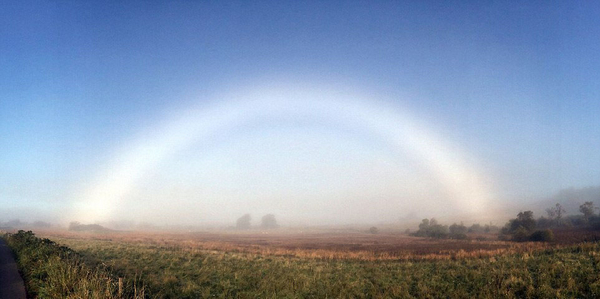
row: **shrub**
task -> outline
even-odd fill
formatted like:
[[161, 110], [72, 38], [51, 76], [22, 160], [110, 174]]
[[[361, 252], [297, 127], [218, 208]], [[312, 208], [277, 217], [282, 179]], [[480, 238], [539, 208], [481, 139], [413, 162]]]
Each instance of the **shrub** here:
[[547, 229], [543, 230], [538, 230], [531, 234], [529, 238], [530, 241], [547, 242], [553, 241], [554, 237], [553, 233], [550, 229]]
[[522, 242], [526, 241], [529, 239], [529, 235], [527, 230], [523, 227], [518, 227], [514, 232], [512, 238], [513, 241]]
[[463, 223], [459, 224], [454, 223], [449, 227], [449, 231], [451, 235], [466, 234], [468, 231], [468, 229]]
[[427, 219], [423, 219], [422, 222], [419, 226], [419, 230], [412, 235], [416, 236], [427, 237], [441, 239], [447, 238], [449, 234], [448, 226], [438, 224], [436, 220], [433, 217], [431, 220]]

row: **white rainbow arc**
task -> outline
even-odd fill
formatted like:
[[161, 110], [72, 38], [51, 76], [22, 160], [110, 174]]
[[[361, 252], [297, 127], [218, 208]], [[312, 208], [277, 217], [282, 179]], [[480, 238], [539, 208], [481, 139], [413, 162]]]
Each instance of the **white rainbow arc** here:
[[278, 88], [257, 89], [234, 96], [229, 101], [219, 102], [211, 106], [189, 109], [160, 128], [149, 131], [131, 145], [115, 155], [115, 159], [102, 171], [93, 185], [83, 191], [75, 205], [70, 219], [81, 219], [87, 221], [102, 221], [108, 218], [121, 201], [125, 201], [128, 193], [135, 187], [137, 181], [153, 171], [161, 161], [200, 139], [233, 129], [255, 119], [274, 116], [315, 117], [332, 120], [337, 123], [362, 127], [386, 140], [389, 144], [402, 149], [422, 161], [453, 196], [453, 202], [461, 211], [471, 214], [485, 212], [489, 201], [493, 198], [493, 194], [478, 171], [467, 163], [461, 152], [449, 146], [404, 111], [400, 111], [397, 106], [358, 96], [320, 89], [314, 90], [284, 87]]

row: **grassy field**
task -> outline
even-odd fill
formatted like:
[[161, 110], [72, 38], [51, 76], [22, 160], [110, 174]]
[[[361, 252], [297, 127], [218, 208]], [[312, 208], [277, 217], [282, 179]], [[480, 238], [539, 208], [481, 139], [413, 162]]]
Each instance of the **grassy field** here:
[[397, 235], [337, 234], [223, 234], [150, 234], [132, 233], [78, 234], [53, 232], [46, 236], [80, 253], [86, 265], [101, 265], [118, 277], [136, 278], [145, 285], [145, 296], [151, 298], [408, 298], [437, 298], [441, 297], [460, 298], [596, 298], [600, 296], [600, 245], [596, 242], [576, 244], [511, 243], [496, 241], [478, 241], [428, 240]]
[[174, 247], [185, 249], [198, 249], [250, 253], [291, 257], [310, 258], [377, 260], [447, 259], [458, 257], [480, 257], [525, 250], [548, 248], [549, 244], [542, 243], [524, 243], [506, 242], [495, 240], [495, 235], [479, 235], [473, 236], [484, 241], [464, 240], [439, 240], [408, 236], [404, 234], [393, 233], [371, 234], [360, 232], [340, 232], [330, 231], [304, 232], [300, 233], [296, 231], [242, 232], [226, 232], [214, 233], [200, 232], [192, 233], [110, 232], [80, 233], [65, 231], [51, 231], [45, 233], [47, 237], [67, 242], [78, 239], [111, 241], [116, 243], [143, 244], [169, 248]]

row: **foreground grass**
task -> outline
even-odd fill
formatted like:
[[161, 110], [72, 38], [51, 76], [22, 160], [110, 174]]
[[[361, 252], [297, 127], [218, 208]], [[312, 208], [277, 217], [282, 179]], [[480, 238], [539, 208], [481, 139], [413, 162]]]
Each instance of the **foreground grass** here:
[[91, 260], [101, 261], [123, 276], [140, 276], [146, 284], [146, 294], [151, 297], [166, 298], [344, 298], [440, 298], [596, 298], [600, 297], [600, 243], [590, 243], [558, 249], [549, 249], [479, 258], [462, 258], [451, 260], [392, 261], [388, 260], [368, 261], [345, 259], [317, 259], [205, 250], [147, 244], [136, 244], [106, 240], [56, 239], [60, 243], [70, 246]]
[[20, 231], [16, 234], [8, 234], [4, 236], [8, 244], [15, 253], [18, 267], [24, 279], [29, 298], [144, 298], [144, 289], [137, 287], [131, 282], [127, 281], [119, 289], [119, 280], [105, 269], [94, 267], [84, 263], [80, 255], [67, 247], [60, 246], [50, 240], [37, 238], [32, 232]]

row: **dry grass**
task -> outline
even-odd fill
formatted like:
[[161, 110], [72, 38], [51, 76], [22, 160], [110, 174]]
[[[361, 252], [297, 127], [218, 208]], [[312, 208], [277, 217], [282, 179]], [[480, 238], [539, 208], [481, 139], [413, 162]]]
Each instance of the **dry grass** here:
[[509, 253], [526, 252], [557, 247], [557, 244], [535, 243], [519, 243], [491, 240], [486, 241], [466, 240], [436, 240], [426, 239], [397, 234], [385, 234], [339, 233], [326, 232], [320, 233], [296, 233], [292, 234], [273, 232], [267, 234], [261, 233], [204, 233], [124, 232], [83, 233], [64, 231], [45, 231], [38, 234], [52, 239], [61, 238], [67, 239], [100, 240], [112, 241], [120, 243], [139, 244], [193, 251], [197, 250], [247, 253], [304, 258], [331, 259], [382, 260], [437, 260], [487, 257]]
[[[400, 236], [392, 240], [385, 236], [359, 236], [330, 233], [316, 236], [236, 234], [161, 234], [151, 233], [67, 234], [53, 239], [76, 250], [91, 261], [97, 261], [123, 276], [140, 277], [144, 283], [147, 297], [155, 298], [367, 298], [593, 298], [600, 296], [600, 245], [596, 243], [573, 245], [552, 245], [536, 243], [508, 243], [496, 241], [478, 241], [427, 240]], [[390, 248], [411, 250], [404, 253], [391, 251], [394, 257], [384, 255]], [[221, 238], [229, 242], [214, 242], [212, 238]], [[364, 247], [381, 251], [363, 251]], [[439, 251], [427, 250], [426, 244]], [[350, 247], [345, 253], [339, 250]], [[293, 244], [294, 248], [284, 248]]]

